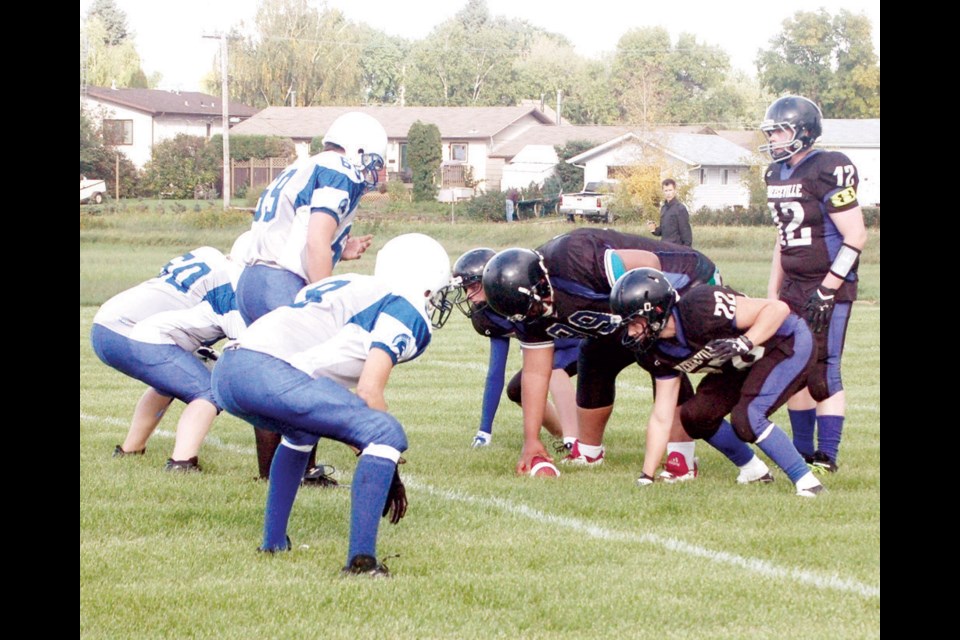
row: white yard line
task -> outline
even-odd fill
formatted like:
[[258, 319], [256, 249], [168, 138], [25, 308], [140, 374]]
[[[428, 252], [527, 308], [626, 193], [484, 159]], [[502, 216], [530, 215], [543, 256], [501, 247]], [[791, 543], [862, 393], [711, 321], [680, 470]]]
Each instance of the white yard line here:
[[[404, 481], [406, 485], [447, 501], [478, 505], [495, 509], [517, 516], [583, 533], [597, 539], [629, 542], [657, 546], [672, 552], [705, 559], [718, 564], [739, 567], [749, 572], [778, 579], [794, 581], [821, 589], [828, 589], [861, 596], [867, 598], [880, 598], [880, 588], [869, 585], [834, 574], [825, 574], [803, 569], [779, 566], [767, 561], [714, 550], [677, 539], [646, 533], [616, 531], [580, 519], [549, 514], [531, 507], [500, 498], [475, 496], [463, 492], [435, 487], [421, 482], [411, 474], [404, 474]], [[214, 436], [207, 436], [205, 445], [243, 455], [253, 456], [256, 452], [253, 448], [224, 443]], [[129, 423], [115, 418], [94, 416], [80, 413], [80, 421], [99, 422], [114, 426], [127, 427]], [[158, 429], [154, 434], [173, 439], [174, 433]]]

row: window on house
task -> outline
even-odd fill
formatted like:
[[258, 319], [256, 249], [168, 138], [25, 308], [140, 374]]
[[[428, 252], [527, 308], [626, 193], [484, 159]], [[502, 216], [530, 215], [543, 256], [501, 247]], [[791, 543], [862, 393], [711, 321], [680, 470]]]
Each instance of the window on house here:
[[450, 160], [456, 162], [467, 162], [467, 144], [463, 143], [450, 143]]
[[105, 119], [102, 124], [102, 128], [105, 144], [113, 146], [116, 145], [133, 145], [132, 136], [132, 120], [117, 120]]
[[704, 185], [702, 184], [706, 184], [707, 180], [707, 174], [706, 169], [702, 168], [700, 169], [699, 180], [699, 184]]
[[728, 184], [729, 176], [729, 169], [723, 169], [721, 172], [721, 183], [722, 185], [726, 185]]
[[407, 154], [408, 148], [408, 143], [400, 143], [399, 147], [400, 167], [399, 167], [401, 171], [405, 171], [410, 168]]

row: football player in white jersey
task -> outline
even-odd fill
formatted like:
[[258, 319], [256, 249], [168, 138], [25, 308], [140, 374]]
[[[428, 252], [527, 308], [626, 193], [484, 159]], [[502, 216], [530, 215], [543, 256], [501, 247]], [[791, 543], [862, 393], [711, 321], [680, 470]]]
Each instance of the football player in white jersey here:
[[[138, 401], [126, 439], [113, 450], [115, 456], [144, 454], [146, 442], [155, 429], [175, 395], [172, 390], [154, 386], [148, 379], [151, 369], [134, 354], [135, 340], [131, 337], [137, 325], [150, 317], [162, 312], [192, 309], [207, 299], [218, 299], [228, 289], [232, 298], [231, 268], [236, 273], [237, 265], [232, 264], [220, 251], [211, 247], [201, 247], [173, 259], [163, 268], [158, 276], [116, 295], [103, 304], [94, 317], [91, 338], [94, 351], [105, 364], [129, 376], [146, 382], [150, 386]], [[199, 374], [193, 364], [206, 371], [202, 363], [190, 354], [191, 369]], [[209, 373], [206, 387], [209, 395]]]
[[[238, 283], [237, 300], [240, 311], [247, 325], [278, 307], [292, 303], [298, 291], [306, 285], [330, 276], [337, 261], [359, 259], [371, 243], [372, 235], [350, 236], [356, 208], [363, 194], [376, 186], [386, 153], [387, 137], [383, 126], [373, 117], [361, 112], [348, 112], [337, 118], [325, 133], [321, 153], [294, 163], [288, 167], [264, 190], [257, 204], [251, 229], [253, 236], [245, 260], [246, 266]], [[266, 478], [279, 440], [274, 433], [256, 429], [257, 447], [260, 476]]]
[[390, 240], [377, 255], [374, 277], [351, 274], [331, 277], [301, 289], [293, 305], [277, 308], [252, 324], [238, 341], [228, 344], [213, 373], [213, 390], [220, 406], [257, 426], [283, 435], [272, 463], [261, 552], [289, 551], [288, 520], [311, 450], [322, 436], [336, 440], [361, 451], [352, 484], [352, 512], [346, 574], [390, 575], [375, 553], [380, 517], [391, 513], [391, 522], [397, 523], [406, 511], [406, 494], [396, 466], [408, 443], [402, 426], [387, 410], [383, 392], [393, 366], [419, 356], [430, 343], [431, 327], [441, 327], [453, 307], [447, 296], [451, 280], [448, 253], [433, 239], [421, 234], [407, 234]]

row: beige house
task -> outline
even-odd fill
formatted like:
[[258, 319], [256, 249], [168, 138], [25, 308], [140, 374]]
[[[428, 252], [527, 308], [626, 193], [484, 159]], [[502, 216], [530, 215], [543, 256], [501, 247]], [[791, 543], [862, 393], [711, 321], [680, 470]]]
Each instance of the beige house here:
[[[179, 92], [144, 89], [120, 89], [88, 87], [80, 96], [82, 106], [98, 120], [107, 143], [120, 150], [140, 169], [151, 159], [154, 144], [181, 134], [202, 136], [208, 139], [213, 135], [222, 133], [222, 103], [218, 97], [196, 92]], [[258, 112], [255, 108], [239, 103], [230, 102], [228, 111], [231, 123], [241, 122]]]

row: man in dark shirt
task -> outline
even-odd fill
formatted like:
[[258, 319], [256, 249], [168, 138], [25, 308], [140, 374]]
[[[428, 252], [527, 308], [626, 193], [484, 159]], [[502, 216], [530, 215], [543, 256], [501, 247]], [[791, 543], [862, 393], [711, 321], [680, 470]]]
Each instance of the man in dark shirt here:
[[660, 226], [656, 226], [652, 221], [647, 222], [652, 235], [660, 236], [662, 240], [690, 247], [692, 246], [692, 231], [689, 219], [689, 214], [685, 206], [676, 199], [676, 182], [669, 178], [664, 180], [662, 184], [665, 201], [661, 208], [660, 221]]

